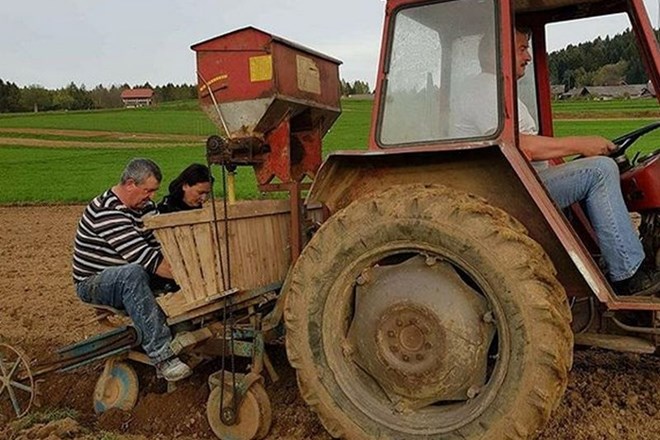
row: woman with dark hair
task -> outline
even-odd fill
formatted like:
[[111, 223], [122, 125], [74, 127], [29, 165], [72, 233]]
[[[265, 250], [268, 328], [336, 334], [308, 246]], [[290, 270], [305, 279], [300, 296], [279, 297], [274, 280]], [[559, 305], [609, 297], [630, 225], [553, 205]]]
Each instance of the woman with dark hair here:
[[158, 211], [161, 213], [167, 213], [201, 208], [211, 190], [212, 177], [207, 166], [200, 164], [192, 164], [182, 171], [180, 175], [173, 180], [168, 187], [169, 193], [158, 205]]

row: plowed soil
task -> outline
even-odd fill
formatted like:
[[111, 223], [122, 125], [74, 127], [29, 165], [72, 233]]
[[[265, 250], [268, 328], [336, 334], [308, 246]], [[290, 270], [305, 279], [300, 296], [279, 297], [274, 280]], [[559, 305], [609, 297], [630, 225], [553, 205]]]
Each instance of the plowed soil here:
[[[31, 359], [42, 360], [59, 347], [79, 341], [100, 331], [97, 325], [88, 323], [95, 314], [76, 299], [70, 276], [70, 258], [75, 226], [83, 206], [40, 206], [36, 207], [0, 207], [0, 341], [21, 347]], [[205, 365], [168, 395], [164, 381], [156, 380], [152, 369], [145, 367], [138, 368], [141, 395], [133, 412], [112, 411], [96, 417], [92, 408], [92, 392], [103, 365], [95, 364], [67, 373], [49, 373], [39, 385], [41, 410], [52, 408], [68, 408], [77, 410], [76, 420], [65, 420], [18, 432], [4, 414], [0, 414], [0, 439], [75, 438], [95, 439], [106, 438], [211, 439], [215, 438], [206, 421], [205, 404], [208, 394], [207, 375], [219, 369], [219, 365]], [[568, 390], [551, 421], [539, 438], [545, 440], [567, 439], [576, 440], [626, 439], [660, 440], [660, 357], [622, 354], [593, 350], [578, 350]], [[315, 415], [306, 406], [298, 392], [294, 373], [288, 365], [283, 347], [273, 347], [268, 349], [282, 379], [276, 383], [267, 383], [266, 389], [273, 404], [273, 426], [267, 439], [330, 439]]]

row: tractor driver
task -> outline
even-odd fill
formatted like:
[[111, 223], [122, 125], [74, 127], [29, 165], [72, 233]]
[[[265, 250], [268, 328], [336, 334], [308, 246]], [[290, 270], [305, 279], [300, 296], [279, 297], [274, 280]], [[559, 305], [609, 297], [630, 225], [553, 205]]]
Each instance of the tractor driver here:
[[76, 232], [73, 257], [73, 277], [77, 295], [85, 303], [104, 305], [125, 310], [142, 336], [142, 347], [157, 368], [158, 375], [171, 382], [177, 381], [190, 375], [193, 371], [175, 355], [170, 347], [172, 336], [163, 312], [157, 303], [150, 287], [150, 276], [157, 275], [169, 279], [173, 278], [169, 264], [164, 258], [152, 232], [143, 230], [143, 219], [146, 215], [154, 213], [156, 208], [151, 199], [159, 187], [162, 175], [158, 166], [150, 159], [132, 159], [124, 169], [120, 182], [91, 201], [84, 211]]
[[[644, 253], [642, 245], [634, 229], [621, 192], [619, 170], [614, 160], [605, 156], [616, 148], [612, 142], [600, 136], [583, 136], [551, 137], [539, 135], [535, 122], [525, 104], [518, 99], [518, 108], [520, 147], [534, 167], [553, 200], [562, 210], [577, 202], [583, 202], [599, 243], [607, 275], [617, 294], [624, 295], [655, 293], [660, 289], [660, 272], [654, 268], [647, 268], [644, 264]], [[491, 37], [487, 35], [480, 40], [479, 56], [482, 72], [472, 84], [476, 86], [464, 98], [465, 105], [459, 110], [455, 123], [456, 135], [466, 137], [494, 133], [498, 124], [494, 112], [484, 112], [483, 108], [496, 108], [497, 96], [493, 87], [496, 83], [496, 69], [494, 44]], [[522, 78], [531, 59], [529, 48], [530, 31], [516, 28], [515, 39], [516, 72], [518, 79]], [[585, 157], [551, 167], [548, 161], [571, 155], [580, 155]], [[493, 85], [477, 91], [482, 84]]]

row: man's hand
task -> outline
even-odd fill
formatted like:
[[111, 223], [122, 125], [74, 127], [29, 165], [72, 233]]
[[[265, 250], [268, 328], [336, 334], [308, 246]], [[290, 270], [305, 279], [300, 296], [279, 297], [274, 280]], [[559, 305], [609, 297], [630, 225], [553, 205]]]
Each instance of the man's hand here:
[[580, 154], [587, 157], [594, 156], [603, 155], [607, 155], [614, 151], [617, 147], [614, 143], [607, 139], [600, 136], [581, 136], [581, 149]]
[[171, 268], [170, 264], [164, 259], [163, 259], [157, 268], [155, 272], [158, 275], [164, 278], [170, 279], [174, 279]]

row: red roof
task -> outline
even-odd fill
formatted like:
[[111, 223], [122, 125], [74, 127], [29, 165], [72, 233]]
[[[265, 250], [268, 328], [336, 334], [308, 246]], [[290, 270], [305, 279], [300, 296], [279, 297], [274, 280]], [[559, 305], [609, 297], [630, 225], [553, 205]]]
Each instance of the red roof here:
[[137, 88], [133, 89], [128, 89], [124, 90], [121, 94], [121, 99], [138, 99], [153, 98], [154, 93], [152, 89], [144, 88]]

